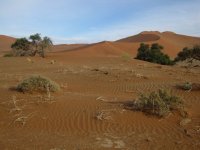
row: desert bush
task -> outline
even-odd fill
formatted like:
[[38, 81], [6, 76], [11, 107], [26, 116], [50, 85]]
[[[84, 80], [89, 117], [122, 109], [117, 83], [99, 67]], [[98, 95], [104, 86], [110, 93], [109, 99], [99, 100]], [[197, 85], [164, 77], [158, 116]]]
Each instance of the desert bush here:
[[49, 92], [47, 91], [55, 92], [59, 90], [60, 88], [60, 86], [56, 83], [48, 78], [37, 75], [35, 76], [33, 76], [28, 78], [24, 80], [20, 83], [18, 84], [17, 89], [18, 91], [25, 92], [31, 92], [35, 91], [42, 92]]
[[184, 48], [183, 49], [183, 50], [178, 53], [177, 56], [174, 61], [177, 62], [177, 61], [181, 61], [185, 60], [189, 58], [191, 58], [195, 59], [200, 60], [200, 46], [199, 45], [195, 45], [194, 47], [190, 49], [186, 47]]
[[187, 90], [191, 90], [192, 88], [192, 83], [188, 82], [187, 82], [182, 85], [182, 89]]
[[15, 41], [12, 45], [11, 47], [13, 52], [14, 56], [35, 56], [37, 54], [42, 57], [45, 57], [46, 53], [45, 50], [50, 48], [53, 44], [52, 40], [48, 37], [46, 37], [42, 38], [39, 33], [32, 35], [28, 38], [30, 39], [24, 38], [20, 38]]
[[151, 93], [146, 95], [142, 94], [140, 96], [138, 100], [136, 100], [132, 106], [133, 109], [138, 110], [144, 112], [148, 114], [156, 115], [160, 117], [163, 117], [168, 115], [171, 111], [176, 110], [180, 111], [180, 113], [183, 109], [183, 102], [179, 97], [171, 95], [170, 93], [165, 90], [160, 90], [160, 89], [156, 92], [151, 92]]
[[24, 50], [25, 51], [30, 49], [30, 41], [29, 43], [28, 39], [24, 38], [20, 38], [16, 40], [11, 46], [11, 48], [18, 50]]
[[183, 90], [192, 91], [199, 91], [200, 89], [200, 84], [199, 83], [195, 83], [188, 82], [184, 83], [176, 86], [179, 88]]
[[173, 63], [173, 61], [171, 61], [169, 56], [163, 53], [162, 52], [163, 46], [160, 45], [156, 43], [152, 44], [151, 47], [147, 44], [141, 43], [139, 49], [138, 47], [138, 52], [136, 58], [137, 59], [143, 60], [146, 61], [160, 64], [165, 65], [172, 65]]

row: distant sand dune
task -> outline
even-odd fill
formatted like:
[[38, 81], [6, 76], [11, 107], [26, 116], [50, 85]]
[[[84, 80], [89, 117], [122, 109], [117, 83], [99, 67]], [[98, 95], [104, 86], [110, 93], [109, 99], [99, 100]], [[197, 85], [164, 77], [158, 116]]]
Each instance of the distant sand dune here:
[[11, 49], [11, 44], [14, 43], [15, 39], [15, 38], [3, 35], [0, 35], [0, 54], [4, 52], [10, 51]]
[[[154, 43], [158, 43], [164, 46], [164, 53], [168, 54], [171, 58], [172, 58], [176, 57], [177, 53], [183, 49], [185, 47], [191, 47], [195, 45], [200, 44], [200, 38], [177, 34], [172, 32], [167, 31], [162, 33], [157, 31], [145, 31], [136, 35], [125, 38], [112, 42], [106, 41], [97, 43], [89, 44], [65, 44], [55, 45], [52, 47], [50, 52], [58, 52], [60, 56], [61, 55], [72, 55], [77, 56], [88, 57], [93, 56], [91, 57], [114, 56], [120, 56], [124, 53], [127, 53], [134, 57], [136, 56], [138, 47], [139, 47], [140, 43], [146, 43], [150, 44]], [[12, 49], [10, 47], [14, 40], [16, 39], [11, 37], [0, 35], [0, 53], [5, 52]]]
[[150, 33], [144, 34], [142, 33], [140, 34], [126, 38], [116, 41], [119, 42], [135, 42], [133, 43], [142, 42], [147, 42], [156, 41], [160, 39], [160, 36], [159, 36], [155, 34], [148, 34]]
[[[154, 43], [158, 43], [164, 46], [164, 53], [168, 54], [172, 58], [176, 57], [177, 53], [183, 49], [185, 47], [191, 47], [197, 44], [200, 44], [200, 38], [198, 37], [194, 37], [182, 35], [167, 31], [162, 33], [157, 31], [144, 31], [146, 32], [141, 32], [140, 34], [112, 42], [103, 42], [91, 44], [89, 44], [85, 46], [78, 47], [69, 51], [66, 50], [68, 53], [79, 56], [121, 56], [124, 52], [128, 53], [132, 56], [135, 57], [137, 53], [137, 50], [142, 42], [150, 44]], [[62, 55], [66, 55], [63, 52]]]

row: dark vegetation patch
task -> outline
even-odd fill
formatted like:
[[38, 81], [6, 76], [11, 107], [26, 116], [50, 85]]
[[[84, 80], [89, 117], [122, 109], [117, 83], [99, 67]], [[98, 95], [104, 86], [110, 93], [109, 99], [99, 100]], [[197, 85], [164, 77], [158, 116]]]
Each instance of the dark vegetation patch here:
[[168, 55], [163, 53], [161, 50], [165, 48], [164, 47], [156, 43], [152, 44], [150, 48], [150, 45], [148, 44], [141, 43], [139, 48], [138, 51], [136, 58], [137, 59], [146, 61], [154, 63], [156, 63], [164, 65], [173, 65], [173, 62]]

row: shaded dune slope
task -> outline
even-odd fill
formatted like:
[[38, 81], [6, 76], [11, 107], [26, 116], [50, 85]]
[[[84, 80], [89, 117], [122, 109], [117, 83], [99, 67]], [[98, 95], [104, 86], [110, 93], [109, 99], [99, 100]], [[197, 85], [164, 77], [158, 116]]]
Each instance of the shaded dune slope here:
[[68, 51], [73, 50], [87, 46], [87, 44], [62, 44], [58, 45], [55, 45], [51, 48], [52, 52]]
[[133, 43], [141, 42], [145, 42], [156, 41], [160, 39], [160, 36], [159, 36], [155, 34], [152, 34], [148, 33], [146, 34], [140, 34], [126, 38], [118, 40], [117, 42], [135, 42]]
[[118, 56], [122, 54], [123, 52], [123, 50], [118, 47], [117, 47], [111, 42], [99, 42], [101, 43], [97, 43], [84, 46], [80, 48], [75, 49], [67, 52], [69, 53], [67, 54], [71, 54], [77, 56], [101, 56], [99, 57], [104, 56]]

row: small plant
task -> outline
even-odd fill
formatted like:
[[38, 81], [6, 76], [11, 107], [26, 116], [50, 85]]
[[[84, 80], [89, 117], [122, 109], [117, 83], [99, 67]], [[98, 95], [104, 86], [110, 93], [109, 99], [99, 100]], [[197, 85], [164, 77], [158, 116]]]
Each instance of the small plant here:
[[178, 110], [181, 113], [183, 110], [183, 101], [178, 97], [174, 96], [170, 94], [166, 91], [164, 90], [160, 90], [160, 89], [156, 92], [151, 92], [151, 93], [146, 95], [142, 94], [140, 95], [139, 99], [135, 101], [133, 105], [131, 107], [136, 110], [138, 110], [144, 112], [148, 114], [156, 115], [160, 117], [162, 117], [167, 116], [170, 112], [174, 110]]
[[20, 108], [19, 107], [17, 104], [16, 96], [12, 96], [12, 99], [14, 108], [9, 111], [12, 112], [21, 112], [23, 110]]
[[121, 57], [124, 61], [130, 61], [132, 59], [130, 55], [127, 53], [123, 53]]
[[54, 92], [59, 90], [60, 88], [60, 86], [58, 84], [51, 80], [45, 77], [44, 77], [37, 75], [38, 76], [33, 76], [28, 78], [24, 80], [20, 83], [18, 84], [17, 89], [18, 91], [25, 92], [31, 92], [35, 91], [42, 92]]
[[187, 82], [181, 85], [177, 85], [177, 87], [183, 90], [192, 91], [199, 91], [200, 89], [200, 84], [199, 83], [195, 83]]
[[11, 53], [7, 53], [2, 56], [4, 57], [13, 57], [13, 54]]
[[185, 90], [192, 90], [192, 83], [187, 82], [183, 84], [182, 88]]

